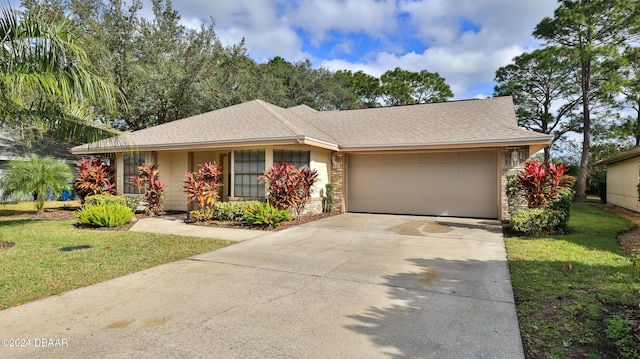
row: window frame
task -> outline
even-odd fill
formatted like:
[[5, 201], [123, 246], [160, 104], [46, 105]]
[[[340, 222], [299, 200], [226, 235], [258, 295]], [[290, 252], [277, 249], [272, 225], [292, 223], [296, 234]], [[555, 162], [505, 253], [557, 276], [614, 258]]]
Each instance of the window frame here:
[[[265, 185], [259, 182], [258, 177], [264, 174], [266, 166], [266, 151], [263, 149], [256, 149], [252, 150], [234, 150], [234, 181], [233, 196], [240, 198], [266, 198]], [[245, 186], [248, 186], [249, 190], [247, 195], [243, 194]]]
[[[273, 163], [279, 163], [283, 161], [283, 160], [299, 168], [310, 167], [311, 161], [311, 151], [307, 150], [299, 150], [277, 149], [273, 149]], [[303, 155], [306, 156], [306, 162], [303, 162]], [[299, 160], [294, 160], [296, 157], [297, 154]], [[278, 159], [276, 158], [281, 157]]]
[[[146, 153], [123, 153], [123, 186], [122, 188], [123, 194], [138, 194], [137, 189], [133, 183], [132, 177], [138, 175], [138, 167], [146, 162]], [[133, 164], [127, 159], [133, 158]]]

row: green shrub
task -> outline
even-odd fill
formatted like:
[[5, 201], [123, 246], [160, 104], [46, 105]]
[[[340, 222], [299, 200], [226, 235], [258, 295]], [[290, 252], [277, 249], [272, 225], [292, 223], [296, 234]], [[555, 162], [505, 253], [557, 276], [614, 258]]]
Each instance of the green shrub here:
[[233, 202], [215, 202], [213, 209], [213, 219], [221, 221], [237, 221], [241, 222], [245, 221], [245, 210], [251, 207], [259, 206], [262, 203], [258, 201], [235, 201]]
[[333, 209], [334, 201], [334, 195], [335, 185], [330, 183], [325, 184], [326, 191], [326, 195], [324, 211], [326, 213], [331, 213]]
[[91, 205], [84, 205], [83, 208], [76, 213], [75, 217], [83, 223], [95, 226], [104, 227], [121, 227], [133, 219], [135, 213], [128, 207], [118, 203], [103, 204]]
[[134, 212], [137, 210], [139, 202], [137, 197], [129, 196], [117, 196], [111, 195], [105, 194], [107, 195], [93, 195], [85, 197], [85, 204], [89, 205], [110, 204], [115, 203], [127, 206], [129, 208]]
[[190, 211], [189, 214], [189, 219], [196, 222], [201, 222], [210, 220], [213, 216], [213, 212], [212, 209], [208, 208], [202, 208], [204, 209], [199, 209]]
[[258, 203], [260, 204], [247, 208], [245, 211], [246, 222], [251, 225], [276, 226], [283, 222], [289, 221], [292, 219], [288, 209], [284, 210], [280, 210], [267, 203]]
[[640, 255], [638, 254], [633, 254], [631, 258], [631, 264], [640, 274]]
[[559, 210], [536, 208], [528, 208], [519, 211], [513, 214], [509, 223], [509, 228], [510, 230], [528, 235], [539, 235], [547, 231], [559, 229], [561, 224], [567, 222], [566, 213]]
[[525, 199], [520, 186], [518, 179], [516, 175], [511, 174], [506, 176], [507, 181], [506, 188], [506, 192], [508, 203], [508, 210], [510, 215], [512, 215], [516, 212], [526, 207], [524, 199]]
[[557, 199], [556, 199], [547, 207], [551, 210], [558, 211], [562, 213], [559, 224], [553, 229], [565, 229], [568, 227], [568, 223], [570, 216], [570, 212], [574, 195], [573, 191], [569, 189], [563, 189], [562, 192]]

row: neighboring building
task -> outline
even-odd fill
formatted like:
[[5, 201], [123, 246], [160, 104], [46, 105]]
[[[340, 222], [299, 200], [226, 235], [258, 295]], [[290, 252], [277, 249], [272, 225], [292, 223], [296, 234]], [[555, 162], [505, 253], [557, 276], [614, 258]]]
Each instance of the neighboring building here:
[[639, 198], [637, 186], [640, 181], [640, 148], [634, 148], [597, 162], [596, 165], [606, 165], [606, 202], [618, 206], [638, 212], [640, 212]]
[[36, 154], [40, 156], [51, 156], [75, 168], [76, 163], [80, 157], [69, 152], [68, 146], [63, 144], [58, 141], [50, 139], [48, 140], [39, 139], [27, 142], [22, 136], [18, 130], [0, 127], [0, 178], [2, 177], [8, 162], [15, 160], [27, 160], [31, 154]]
[[526, 158], [551, 143], [551, 136], [518, 128], [511, 97], [496, 98], [342, 111], [316, 111], [306, 106], [285, 109], [260, 100], [256, 100], [122, 135], [115, 140], [105, 140], [72, 148], [74, 154], [104, 154], [115, 155], [117, 189], [120, 194], [137, 194], [127, 179], [136, 174], [136, 166], [143, 161], [158, 163], [161, 178], [165, 183], [165, 210], [188, 210], [186, 196], [181, 187], [185, 172], [197, 170], [199, 163], [215, 161], [223, 166], [223, 201], [264, 198], [265, 190], [257, 178], [276, 161], [287, 160], [299, 166], [309, 166], [319, 172], [319, 180], [309, 209], [316, 212], [321, 210], [321, 191], [328, 182], [335, 185], [335, 208], [340, 211], [470, 217], [503, 219], [508, 216], [507, 201], [505, 192], [506, 176], [522, 167]]

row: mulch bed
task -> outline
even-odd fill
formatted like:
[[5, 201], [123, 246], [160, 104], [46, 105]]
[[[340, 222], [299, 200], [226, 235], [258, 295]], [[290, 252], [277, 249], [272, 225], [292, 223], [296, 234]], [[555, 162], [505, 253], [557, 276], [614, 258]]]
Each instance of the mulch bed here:
[[288, 228], [294, 227], [303, 224], [330, 217], [336, 214], [328, 213], [323, 213], [319, 214], [303, 217], [299, 220], [293, 220], [288, 222], [284, 222], [279, 225], [275, 227], [255, 226], [237, 222], [225, 221], [209, 221], [192, 224], [194, 225], [208, 226], [217, 227], [227, 228], [250, 229], [256, 230], [279, 231]]
[[[322, 213], [315, 215], [303, 217], [301, 220], [294, 220], [282, 223], [276, 227], [254, 226], [236, 222], [210, 221], [198, 223], [192, 225], [214, 226], [216, 227], [231, 228], [277, 231], [296, 226], [302, 224], [326, 218], [335, 215], [328, 213]], [[76, 212], [77, 208], [58, 208], [54, 209], [46, 209], [43, 213], [39, 215], [35, 213], [23, 213], [5, 216], [16, 218], [41, 219], [73, 220]], [[101, 230], [127, 230], [132, 227], [135, 222], [135, 220], [122, 227], [114, 228], [98, 227], [87, 225], [77, 224], [77, 228]], [[148, 217], [145, 214], [139, 213], [135, 215], [137, 220]], [[183, 214], [183, 212], [172, 211], [165, 213], [167, 215]], [[0, 242], [0, 250], [4, 249]]]
[[4, 217], [18, 218], [39, 219], [50, 219], [69, 220], [74, 219], [74, 215], [78, 208], [72, 208], [68, 209], [45, 209], [42, 214], [38, 214], [34, 212], [27, 213], [13, 214]]
[[639, 227], [632, 229], [631, 231], [620, 234], [617, 238], [620, 246], [624, 251], [630, 254], [640, 254], [640, 213], [636, 212], [609, 204], [597, 204], [595, 205], [602, 209], [620, 216], [639, 226]]

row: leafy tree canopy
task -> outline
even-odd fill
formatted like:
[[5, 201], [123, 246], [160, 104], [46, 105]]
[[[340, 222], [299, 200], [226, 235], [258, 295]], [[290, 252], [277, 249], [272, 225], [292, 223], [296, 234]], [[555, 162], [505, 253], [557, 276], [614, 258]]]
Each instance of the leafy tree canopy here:
[[386, 103], [390, 105], [400, 105], [422, 103], [443, 102], [454, 96], [449, 86], [441, 76], [437, 73], [432, 73], [426, 70], [418, 72], [412, 72], [398, 68], [394, 69], [386, 72], [381, 77], [381, 89], [382, 95]]

